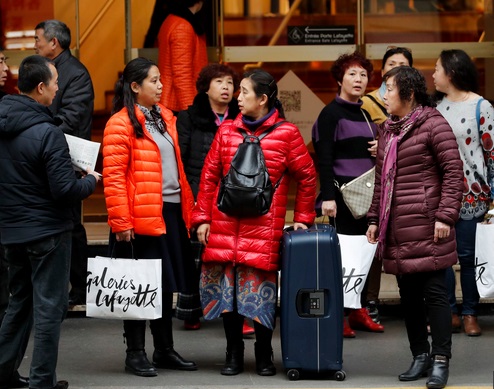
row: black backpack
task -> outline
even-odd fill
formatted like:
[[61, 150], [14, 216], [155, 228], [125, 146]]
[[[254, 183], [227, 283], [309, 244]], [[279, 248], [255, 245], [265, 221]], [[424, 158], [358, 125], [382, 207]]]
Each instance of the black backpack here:
[[272, 126], [258, 137], [254, 135], [247, 134], [244, 130], [238, 129], [244, 137], [244, 141], [239, 146], [231, 162], [230, 168], [226, 175], [222, 178], [218, 195], [217, 202], [218, 209], [222, 212], [231, 216], [240, 217], [254, 217], [266, 214], [270, 209], [274, 192], [279, 185], [283, 175], [273, 187], [266, 165], [263, 152], [260, 143], [261, 140], [273, 130], [286, 121], [281, 121]]

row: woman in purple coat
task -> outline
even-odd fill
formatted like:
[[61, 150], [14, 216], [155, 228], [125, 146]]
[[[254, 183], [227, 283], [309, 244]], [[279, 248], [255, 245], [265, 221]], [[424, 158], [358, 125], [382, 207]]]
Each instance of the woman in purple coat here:
[[[432, 366], [431, 373], [425, 385], [429, 388], [445, 388], [448, 379], [451, 354], [451, 312], [447, 295], [445, 279], [446, 269], [457, 261], [455, 233], [454, 227], [458, 218], [462, 193], [463, 171], [455, 136], [449, 124], [435, 108], [427, 93], [425, 79], [418, 70], [407, 66], [392, 69], [384, 75], [386, 90], [384, 97], [385, 107], [391, 116], [380, 126], [380, 139], [376, 164], [376, 176], [374, 197], [368, 216], [369, 227], [367, 233], [369, 242], [378, 244], [378, 255], [382, 259], [385, 272], [397, 275], [398, 284], [413, 361], [409, 370], [399, 375], [399, 381], [412, 381], [426, 376]], [[431, 327], [432, 345], [428, 342], [427, 320]]]

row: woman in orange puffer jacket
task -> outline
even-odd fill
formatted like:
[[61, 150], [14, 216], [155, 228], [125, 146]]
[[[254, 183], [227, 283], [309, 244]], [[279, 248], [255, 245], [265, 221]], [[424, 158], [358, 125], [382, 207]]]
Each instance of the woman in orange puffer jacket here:
[[163, 93], [161, 99], [161, 103], [171, 110], [176, 112], [187, 109], [191, 105], [196, 94], [195, 83], [202, 68], [208, 64], [208, 60], [205, 31], [197, 14], [203, 6], [204, 0], [183, 0], [170, 3], [170, 13], [165, 19], [161, 27], [157, 38], [159, 55], [158, 64], [163, 84]]
[[126, 370], [138, 376], [157, 376], [156, 367], [184, 370], [197, 370], [195, 362], [185, 360], [173, 349], [172, 322], [172, 310], [173, 292], [193, 292], [198, 287], [193, 283], [194, 263], [188, 234], [191, 210], [194, 202], [192, 192], [186, 178], [181, 159], [176, 128], [176, 119], [171, 111], [158, 103], [162, 90], [158, 67], [151, 61], [141, 57], [129, 62], [116, 86], [113, 113], [105, 128], [103, 142], [103, 173], [105, 198], [108, 212], [108, 221], [111, 228], [109, 250], [112, 256], [127, 258], [162, 258], [163, 312], [162, 318], [150, 321], [150, 326], [154, 342], [153, 365], [149, 361], [144, 350], [146, 320], [124, 320], [124, 334], [127, 344]]

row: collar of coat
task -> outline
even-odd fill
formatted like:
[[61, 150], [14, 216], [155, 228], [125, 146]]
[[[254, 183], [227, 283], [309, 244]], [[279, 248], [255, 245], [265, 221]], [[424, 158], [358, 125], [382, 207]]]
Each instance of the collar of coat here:
[[[215, 132], [217, 128], [215, 121], [216, 117], [212, 110], [208, 96], [205, 92], [200, 92], [195, 97], [192, 105], [188, 109], [190, 120], [198, 126], [198, 128], [204, 131], [211, 131]], [[235, 119], [239, 112], [238, 103], [234, 97], [228, 106], [228, 115], [227, 119]]]

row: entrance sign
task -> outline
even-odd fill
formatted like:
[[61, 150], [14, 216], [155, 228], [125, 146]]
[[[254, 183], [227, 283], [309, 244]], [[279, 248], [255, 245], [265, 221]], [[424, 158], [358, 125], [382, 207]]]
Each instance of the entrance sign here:
[[289, 45], [342, 45], [355, 44], [355, 30], [354, 26], [288, 26], [287, 36]]
[[278, 82], [279, 98], [283, 105], [285, 115], [287, 120], [297, 125], [303, 137], [305, 144], [309, 145], [311, 142], [312, 127], [322, 109], [325, 105], [317, 95], [310, 89], [304, 83], [294, 72], [290, 70]]

